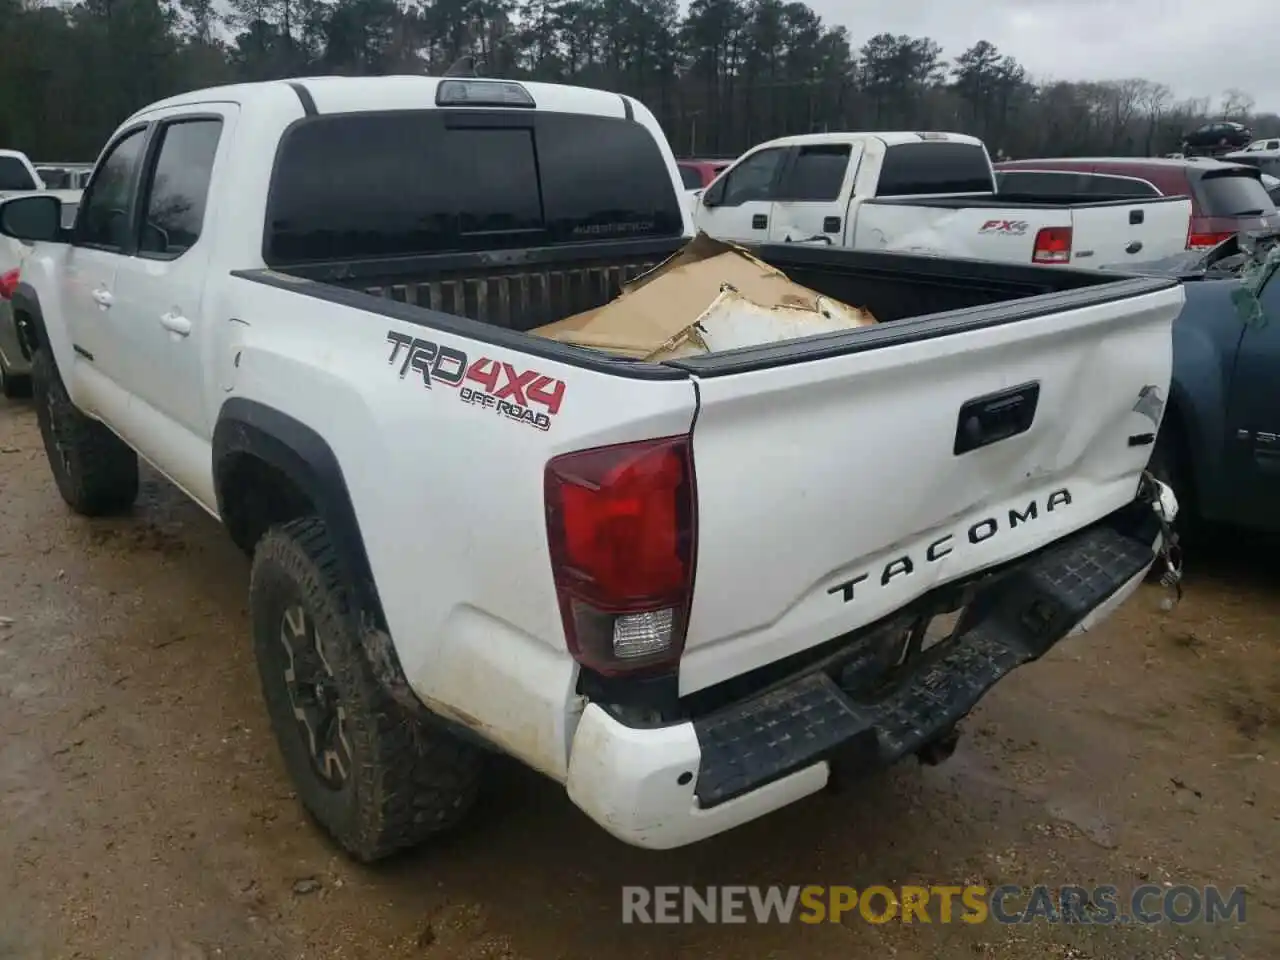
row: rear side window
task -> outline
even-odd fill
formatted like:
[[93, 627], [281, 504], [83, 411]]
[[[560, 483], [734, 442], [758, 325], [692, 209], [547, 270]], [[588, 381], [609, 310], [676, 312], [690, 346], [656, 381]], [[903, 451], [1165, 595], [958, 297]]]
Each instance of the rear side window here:
[[877, 196], [903, 196], [956, 193], [991, 193], [994, 189], [992, 172], [986, 152], [980, 145], [944, 142], [922, 142], [892, 145], [887, 148], [877, 189]]
[[1085, 194], [1122, 198], [1133, 197], [1151, 197], [1160, 196], [1159, 192], [1152, 184], [1141, 179], [1123, 176], [1094, 174], [1084, 176]]
[[277, 156], [268, 203], [264, 260], [270, 264], [378, 258], [549, 245], [597, 240], [681, 235], [683, 217], [667, 164], [654, 138], [639, 124], [618, 118], [549, 113], [514, 117], [510, 111], [428, 111], [321, 116], [298, 124], [284, 136]]
[[799, 148], [792, 165], [782, 183], [778, 199], [789, 201], [830, 201], [838, 198], [850, 161], [851, 149], [848, 144], [805, 145]]
[[1023, 171], [1012, 170], [997, 172], [996, 177], [998, 192], [1023, 196], [1059, 197], [1075, 196], [1082, 191], [1081, 181], [1082, 177], [1079, 173], [1064, 171]]
[[195, 244], [201, 233], [212, 170], [222, 127], [221, 119], [201, 119], [170, 123], [162, 129], [160, 147], [150, 179], [145, 200], [145, 214], [139, 244], [139, 253], [164, 258], [177, 257]]
[[0, 156], [0, 191], [24, 191], [37, 189], [37, 185], [26, 166], [17, 157]]
[[1197, 186], [1201, 211], [1204, 216], [1215, 217], [1250, 216], [1269, 214], [1275, 212], [1275, 205], [1261, 183], [1260, 176], [1256, 171], [1242, 171], [1237, 173], [1202, 176]]

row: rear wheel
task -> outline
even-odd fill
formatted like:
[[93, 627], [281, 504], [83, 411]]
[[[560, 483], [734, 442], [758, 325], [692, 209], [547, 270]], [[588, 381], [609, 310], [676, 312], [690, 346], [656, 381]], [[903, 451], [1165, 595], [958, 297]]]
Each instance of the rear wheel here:
[[380, 859], [454, 826], [467, 813], [477, 793], [482, 758], [479, 750], [444, 730], [427, 727], [406, 715], [374, 676], [364, 655], [338, 558], [322, 520], [310, 516], [270, 529], [256, 546], [251, 576], [250, 601], [255, 650], [264, 698], [282, 757], [305, 807], [351, 856], [366, 862]]
[[76, 512], [85, 516], [99, 516], [127, 510], [135, 502], [139, 488], [139, 468], [136, 454], [102, 423], [83, 414], [72, 403], [49, 351], [41, 348], [35, 354], [32, 364], [32, 377], [39, 425], [47, 456], [58, 489], [65, 502]]

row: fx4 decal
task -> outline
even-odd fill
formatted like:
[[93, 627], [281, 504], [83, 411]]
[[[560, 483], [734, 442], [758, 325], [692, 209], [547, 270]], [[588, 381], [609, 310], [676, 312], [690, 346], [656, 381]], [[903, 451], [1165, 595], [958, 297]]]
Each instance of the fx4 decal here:
[[1029, 225], [1028, 221], [1006, 220], [999, 220], [993, 219], [985, 222], [979, 230], [979, 234], [998, 234], [1012, 236], [1022, 236], [1027, 232]]
[[563, 381], [541, 374], [535, 370], [520, 370], [509, 363], [483, 356], [472, 361], [464, 351], [391, 330], [385, 338], [392, 345], [388, 365], [399, 364], [398, 375], [403, 380], [412, 372], [429, 390], [437, 384], [457, 389], [459, 398], [465, 403], [493, 410], [499, 415], [544, 431], [549, 429], [562, 404], [566, 387]]

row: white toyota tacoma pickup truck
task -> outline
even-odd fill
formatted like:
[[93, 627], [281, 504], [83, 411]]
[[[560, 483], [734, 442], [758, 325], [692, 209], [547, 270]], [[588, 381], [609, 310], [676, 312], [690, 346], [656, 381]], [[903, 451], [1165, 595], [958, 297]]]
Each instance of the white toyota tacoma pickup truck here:
[[991, 161], [982, 140], [966, 135], [940, 132], [815, 133], [783, 138], [754, 146], [705, 189], [692, 207], [697, 227], [714, 237], [742, 242], [813, 242], [860, 250], [882, 250], [1044, 265], [1136, 263], [1182, 252], [1193, 207], [1188, 197], [1099, 198], [1087, 203], [1077, 197], [1023, 196], [998, 193]]
[[[192, 92], [148, 106], [124, 122], [102, 152], [72, 228], [63, 228], [56, 196], [28, 196], [0, 205], [0, 233], [35, 244], [12, 300], [33, 351], [38, 420], [58, 492], [81, 515], [127, 510], [135, 499], [142, 456], [221, 522], [251, 558], [250, 613], [264, 699], [286, 765], [303, 803], [354, 857], [372, 861], [455, 823], [471, 803], [486, 753], [504, 751], [565, 785], [569, 798], [613, 835], [635, 845], [669, 849], [731, 828], [823, 788], [833, 768], [867, 769], [913, 755], [936, 762], [955, 744], [956, 725], [999, 678], [1110, 613], [1162, 555], [1162, 525], [1177, 501], [1145, 473], [1171, 375], [1171, 329], [1184, 295], [1173, 280], [784, 245], [754, 251], [803, 285], [873, 311], [880, 323], [856, 330], [658, 363], [622, 359], [525, 332], [615, 297], [621, 283], [679, 250], [690, 233], [674, 158], [652, 114], [627, 96], [570, 87], [455, 78], [393, 77], [278, 81]], [[924, 629], [937, 617], [959, 613], [946, 639]]]

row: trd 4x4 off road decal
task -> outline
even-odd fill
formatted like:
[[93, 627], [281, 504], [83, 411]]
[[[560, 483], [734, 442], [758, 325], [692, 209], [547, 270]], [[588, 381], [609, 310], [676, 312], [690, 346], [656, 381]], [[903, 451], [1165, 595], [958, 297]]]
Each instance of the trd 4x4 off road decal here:
[[466, 403], [493, 410], [500, 415], [545, 431], [550, 428], [553, 417], [559, 412], [565, 393], [565, 383], [533, 370], [519, 370], [511, 364], [486, 357], [470, 360], [466, 352], [391, 330], [385, 337], [392, 346], [388, 364], [399, 364], [398, 375], [402, 380], [412, 372], [421, 378], [424, 386], [430, 389], [437, 384], [457, 389], [459, 398]]

